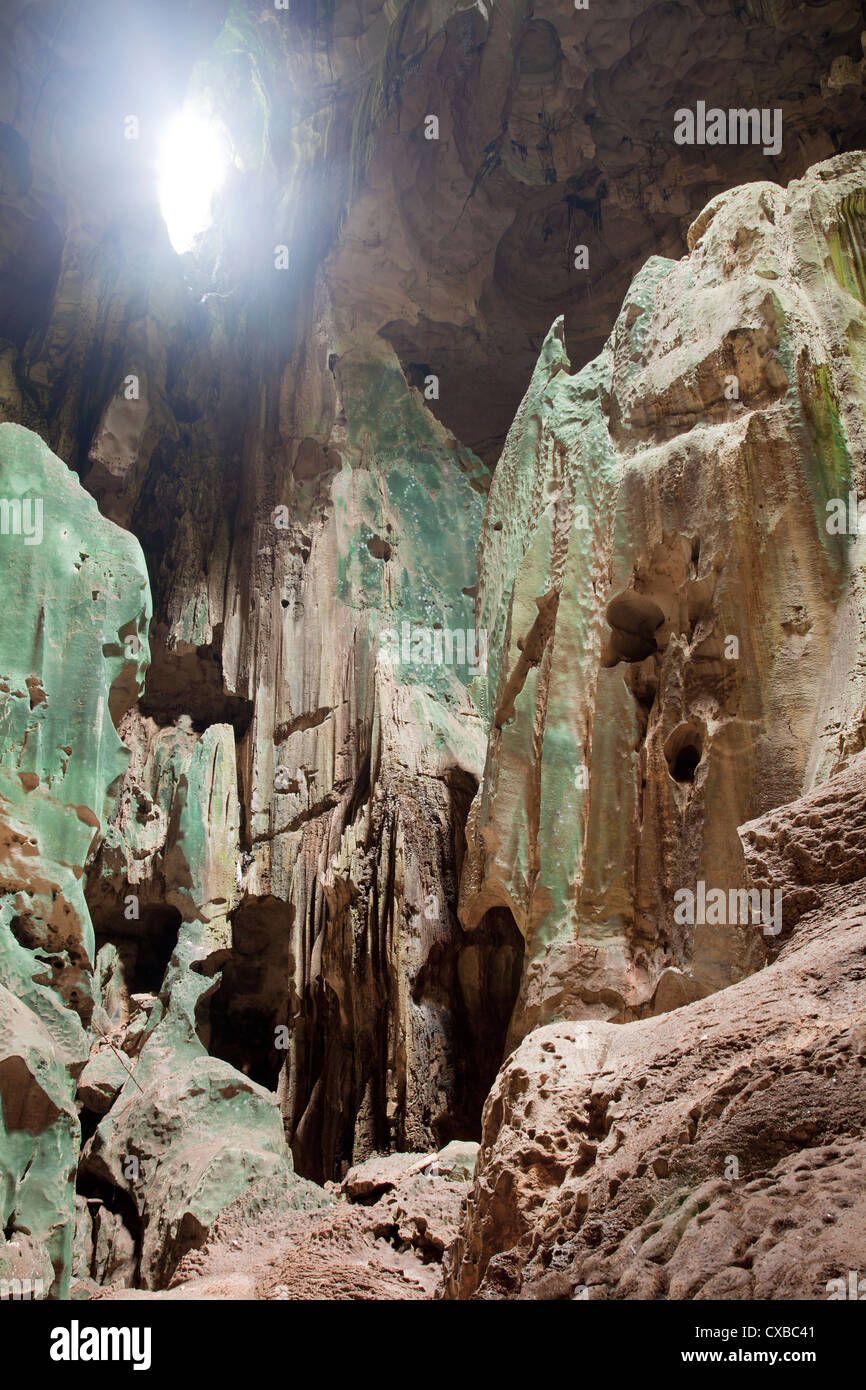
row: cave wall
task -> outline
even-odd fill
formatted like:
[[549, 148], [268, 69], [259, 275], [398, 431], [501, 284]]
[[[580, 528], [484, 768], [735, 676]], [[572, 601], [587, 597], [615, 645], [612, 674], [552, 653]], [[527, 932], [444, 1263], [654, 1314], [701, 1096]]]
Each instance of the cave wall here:
[[824, 781], [864, 745], [864, 647], [861, 538], [830, 526], [832, 503], [863, 487], [863, 156], [854, 154], [819, 165], [785, 191], [769, 183], [753, 183], [713, 200], [689, 230], [690, 255], [677, 263], [653, 257], [632, 285], [604, 353], [571, 375], [559, 319], [552, 328], [496, 471], [482, 533], [477, 620], [490, 631], [489, 728], [484, 779], [470, 815], [470, 843], [461, 886], [461, 920], [469, 930], [494, 906], [509, 908], [527, 941], [527, 961], [511, 1039], [554, 1016], [635, 1019], [731, 984], [760, 966], [778, 925], [677, 918], [678, 890], [750, 888], [738, 826]]
[[[153, 1104], [161, 1104], [159, 1060], [178, 1058], [171, 1109], [189, 1104], [184, 1086], [208, 1052], [216, 1111], [229, 1073], [255, 1118], [261, 1178], [289, 1173], [268, 1092], [275, 1092], [298, 1170], [321, 1181], [378, 1148], [430, 1146], [478, 1134], [481, 1102], [504, 1050], [512, 1002], [523, 978], [512, 1038], [548, 1012], [593, 1010], [605, 1018], [660, 1006], [689, 991], [712, 989], [760, 963], [761, 941], [695, 956], [692, 940], [659, 940], [664, 912], [653, 876], [663, 853], [696, 870], [704, 853], [734, 864], [733, 826], [828, 770], [818, 711], [806, 709], [789, 741], [769, 738], [745, 785], [725, 784], [723, 813], [680, 835], [680, 801], [707, 796], [703, 696], [686, 685], [691, 630], [737, 607], [736, 585], [711, 567], [733, 535], [714, 499], [711, 522], [645, 481], [646, 452], [677, 453], [702, 410], [719, 432], [734, 419], [715, 387], [732, 363], [750, 396], [733, 427], [813, 430], [816, 452], [843, 477], [856, 426], [838, 415], [853, 379], [824, 307], [791, 302], [794, 252], [767, 245], [766, 207], [751, 204], [743, 234], [765, 250], [786, 300], [735, 245], [729, 288], [716, 294], [709, 271], [652, 261], [619, 319], [622, 297], [647, 256], [681, 256], [688, 227], [714, 194], [768, 177], [767, 207], [813, 162], [866, 143], [859, 16], [848, 4], [732, 8], [721, 0], [581, 12], [566, 4], [305, 6], [290, 14], [250, 3], [90, 5], [85, 20], [62, 5], [18, 2], [4, 11], [0, 136], [0, 416], [39, 433], [116, 524], [140, 541], [154, 602], [145, 686], [116, 716], [128, 757], [86, 863], [87, 904], [98, 934], [86, 968], [107, 1031]], [[111, 1049], [93, 1029], [79, 1095], [86, 1127], [83, 1179], [126, 1191], [140, 1276], [159, 1283], [232, 1188], [230, 1153], [214, 1164], [199, 1208], [172, 1207], [169, 1166], [158, 1191], [123, 1173], [121, 1154], [149, 1135]], [[159, 122], [190, 90], [224, 123], [236, 162], [194, 253], [173, 253], [154, 197]], [[719, 86], [737, 104], [782, 105], [786, 137], [780, 154], [673, 144], [673, 112]], [[632, 690], [600, 655], [615, 633], [642, 642], [649, 610], [625, 603], [625, 629], [604, 627], [609, 599], [637, 588], [665, 613], [666, 662]], [[808, 661], [844, 682], [853, 659], [829, 634], [847, 604], [859, 635], [843, 557], [830, 547], [809, 590], [821, 616]], [[427, 634], [480, 631], [490, 642], [490, 669], [402, 655], [402, 623]], [[574, 793], [574, 767], [548, 775], [581, 751], [597, 778], [605, 766], [634, 814], [620, 833], [603, 824], [605, 796]], [[764, 653], [758, 710], [739, 707], [712, 760], [747, 718], [768, 721], [783, 675], [776, 653]], [[859, 213], [825, 214], [833, 265], [850, 281]], [[693, 719], [703, 742], [693, 781], [668, 788], [666, 745], [688, 771]], [[811, 486], [805, 442], [777, 445], [800, 491]], [[707, 652], [713, 700], [739, 699], [717, 652]], [[819, 556], [803, 493], [797, 574]], [[779, 557], [754, 582], [780, 593], [796, 586]], [[564, 543], [583, 487], [593, 526]], [[638, 784], [641, 742], [654, 758], [646, 805]], [[766, 446], [731, 443], [730, 505], [739, 459]], [[178, 1155], [178, 1190], [198, 1183], [191, 1156]], [[705, 294], [705, 322], [681, 319], [695, 293]], [[806, 346], [798, 406], [792, 355]], [[575, 244], [588, 246], [589, 274], [574, 269]], [[634, 820], [666, 827], [658, 846]], [[743, 536], [733, 569], [748, 572]]]
[[0, 1034], [2, 1089], [2, 1247], [17, 1231], [38, 1262], [32, 1274], [64, 1296], [69, 1287], [74, 1217], [74, 1178], [80, 1137], [74, 1087], [88, 1057], [88, 1033], [96, 1001], [93, 977], [94, 934], [84, 895], [84, 867], [129, 758], [114, 725], [139, 692], [146, 663], [150, 595], [139, 543], [101, 515], [76, 478], [35, 435], [15, 424], [0, 424], [0, 488], [5, 501], [31, 508], [32, 525], [0, 534], [0, 558], [5, 606], [0, 663], [0, 806], [0, 960], [2, 964]]

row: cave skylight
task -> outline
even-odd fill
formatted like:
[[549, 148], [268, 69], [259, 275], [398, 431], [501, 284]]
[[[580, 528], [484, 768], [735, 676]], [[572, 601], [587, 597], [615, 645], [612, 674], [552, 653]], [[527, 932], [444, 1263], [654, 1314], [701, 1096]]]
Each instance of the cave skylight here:
[[173, 248], [180, 254], [191, 250], [197, 237], [209, 227], [212, 221], [212, 201], [225, 179], [231, 160], [230, 146], [220, 123], [192, 104], [188, 102], [166, 128], [160, 145], [158, 193], [160, 207]]

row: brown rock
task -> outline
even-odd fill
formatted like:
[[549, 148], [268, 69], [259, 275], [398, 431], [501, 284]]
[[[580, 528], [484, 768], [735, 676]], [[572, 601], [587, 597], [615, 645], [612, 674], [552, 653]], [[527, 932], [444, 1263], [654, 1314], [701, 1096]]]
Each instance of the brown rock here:
[[839, 774], [799, 800], [780, 807], [739, 828], [751, 887], [781, 892], [784, 927], [793, 928], [803, 914], [819, 906], [823, 884], [851, 884], [866, 876], [866, 753], [861, 753]]
[[766, 862], [794, 889], [810, 881], [818, 901], [782, 942], [775, 963], [726, 990], [662, 1016], [617, 1026], [597, 1021], [552, 1024], [530, 1033], [505, 1064], [485, 1108], [482, 1144], [462, 1235], [446, 1258], [447, 1297], [549, 1297], [554, 1273], [557, 1297], [626, 1298], [824, 1298], [832, 1280], [859, 1266], [866, 1214], [860, 1195], [866, 1152], [861, 1136], [866, 1104], [866, 1024], [861, 985], [866, 938], [866, 876], [846, 885], [827, 882], [838, 859], [831, 846], [812, 855], [799, 852], [817, 841], [823, 807], [837, 844], [861, 812], [863, 761], [859, 758], [814, 795], [777, 810], [755, 836]]

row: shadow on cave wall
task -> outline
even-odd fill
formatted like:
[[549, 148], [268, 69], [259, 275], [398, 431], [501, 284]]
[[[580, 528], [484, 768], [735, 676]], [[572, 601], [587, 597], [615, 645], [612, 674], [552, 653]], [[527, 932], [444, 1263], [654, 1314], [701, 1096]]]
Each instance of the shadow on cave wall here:
[[[456, 896], [450, 912], [450, 931], [434, 944], [412, 992], [417, 1007], [432, 1009], [447, 1031], [447, 1048], [453, 1075], [450, 1105], [441, 1115], [431, 1117], [431, 1126], [440, 1147], [454, 1140], [480, 1140], [482, 1108], [505, 1056], [506, 1039], [521, 980], [525, 949], [524, 939], [509, 909], [502, 907], [490, 908], [474, 931], [466, 933], [457, 922]], [[452, 844], [453, 884], [459, 884], [466, 849], [465, 828], [478, 783], [467, 774], [455, 773], [449, 785]]]
[[453, 1112], [442, 1118], [437, 1128], [440, 1144], [444, 1145], [453, 1139], [480, 1140], [483, 1106], [504, 1059], [508, 1027], [517, 997], [522, 973], [525, 942], [510, 911], [502, 906], [489, 910], [475, 930], [466, 934], [454, 958], [453, 1009], [457, 1085]]
[[[293, 1022], [290, 1057], [291, 1091], [283, 1100], [296, 1171], [314, 1180], [341, 1179], [348, 1168], [375, 1153], [434, 1150], [455, 1139], [479, 1139], [483, 1104], [504, 1057], [506, 1038], [522, 972], [523, 939], [507, 909], [493, 909], [472, 933], [463, 932], [456, 915], [457, 891], [465, 848], [465, 824], [478, 784], [470, 774], [453, 768], [446, 779], [419, 779], [380, 801], [381, 815], [370, 832], [366, 870], [352, 882], [338, 881], [327, 902], [318, 899], [308, 928], [312, 968]], [[423, 866], [420, 901], [398, 888], [397, 843], [403, 864]], [[430, 914], [424, 908], [430, 898], [437, 904]]]
[[291, 907], [286, 903], [270, 897], [243, 903], [232, 916], [232, 949], [222, 963], [220, 980], [215, 989], [199, 1000], [196, 1019], [199, 1035], [211, 1055], [222, 1059], [255, 1082], [275, 1092], [280, 1072], [286, 1061], [286, 1048], [276, 1046], [288, 1021], [289, 994], [288, 979]]
[[112, 944], [116, 947], [120, 960], [124, 986], [128, 994], [158, 994], [174, 949], [177, 943], [181, 922], [180, 912], [168, 904], [149, 904], [141, 907], [139, 917], [128, 921], [121, 908], [104, 915], [90, 906], [94, 922], [97, 952], [105, 945]]

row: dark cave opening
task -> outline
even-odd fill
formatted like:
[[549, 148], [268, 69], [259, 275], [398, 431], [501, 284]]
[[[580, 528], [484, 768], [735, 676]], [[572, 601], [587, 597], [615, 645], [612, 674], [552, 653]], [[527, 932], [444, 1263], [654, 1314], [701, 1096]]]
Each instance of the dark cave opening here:
[[505, 1056], [508, 1031], [521, 980], [525, 948], [524, 940], [510, 911], [503, 907], [491, 908], [472, 932], [462, 932], [456, 949], [448, 949], [449, 960], [430, 958], [429, 975], [439, 975], [439, 998], [450, 1010], [454, 1082], [453, 1101], [448, 1111], [435, 1119], [435, 1130], [440, 1147], [454, 1140], [480, 1140], [482, 1109]]
[[152, 718], [159, 724], [168, 724], [187, 714], [199, 732], [216, 723], [230, 723], [239, 739], [248, 730], [252, 716], [252, 701], [230, 693], [225, 688], [222, 665], [223, 628], [220, 624], [214, 629], [213, 642], [182, 653], [169, 649], [166, 626], [155, 622], [150, 633], [151, 663], [146, 673], [145, 690], [139, 702], [141, 713]]
[[642, 594], [630, 590], [615, 597], [609, 604], [606, 611], [606, 618], [611, 630], [611, 634], [602, 653], [602, 667], [613, 667], [620, 662], [635, 663], [642, 661], [660, 650], [657, 634], [665, 621], [665, 613], [653, 600]]
[[288, 904], [270, 897], [241, 904], [232, 918], [232, 950], [223, 963], [219, 984], [199, 1001], [196, 1018], [199, 1035], [211, 1055], [225, 1061], [257, 1083], [274, 1092], [287, 1055], [286, 1046], [289, 1003], [288, 973], [291, 909]]
[[[374, 1153], [435, 1150], [453, 1141], [479, 1140], [483, 1106], [505, 1054], [508, 1032], [522, 973], [525, 944], [509, 909], [491, 909], [473, 932], [464, 931], [457, 918], [457, 891], [466, 850], [466, 823], [479, 783], [467, 770], [451, 767], [445, 780], [447, 799], [431, 802], [421, 798], [405, 815], [416, 847], [416, 862], [437, 867], [423, 882], [439, 888], [412, 898], [403, 927], [406, 948], [424, 956], [412, 981], [408, 1011], [398, 996], [385, 933], [393, 928], [393, 860], [387, 873], [380, 863], [381, 900], [372, 914], [350, 896], [330, 902], [326, 926], [320, 931], [321, 973], [314, 973], [293, 1020], [293, 1102], [287, 1118], [296, 1172], [315, 1181], [341, 1180], [348, 1168]], [[371, 792], [367, 765], [359, 773], [360, 800], [355, 799], [346, 819], [353, 821]], [[393, 855], [395, 836], [380, 828], [376, 831]], [[429, 835], [432, 825], [437, 825], [435, 849]]]
[[79, 1169], [76, 1190], [77, 1194], [91, 1200], [98, 1200], [113, 1213], [119, 1215], [138, 1242], [141, 1235], [141, 1219], [132, 1197], [121, 1187], [116, 1185], [107, 1178], [99, 1175], [86, 1166], [86, 1160]]
[[93, 910], [97, 952], [106, 944], [114, 944], [120, 958], [124, 983], [129, 994], [158, 994], [178, 938], [182, 920], [179, 910], [167, 904], [149, 904], [140, 908], [140, 916], [129, 921], [120, 908], [99, 921]]
[[671, 768], [671, 774], [674, 780], [681, 782], [693, 782], [696, 769], [700, 761], [700, 750], [690, 744], [682, 748], [678, 753]]
[[481, 1116], [484, 1104], [505, 1056], [508, 1029], [520, 985], [526, 944], [511, 912], [506, 907], [495, 907], [488, 911], [477, 928], [469, 936], [458, 957], [457, 970], [464, 1010], [465, 1027], [470, 1050], [466, 1072], [466, 1104], [473, 1121], [473, 1138], [481, 1138]]
[[[434, 943], [412, 995], [418, 1005], [434, 1007], [446, 1032], [453, 1071], [451, 1102], [446, 1111], [431, 1119], [440, 1148], [453, 1140], [480, 1140], [483, 1107], [505, 1055], [508, 1030], [519, 989], [525, 953], [525, 941], [508, 907], [491, 907], [473, 931], [464, 931], [456, 917], [456, 901], [452, 904], [451, 931]], [[450, 847], [455, 885], [459, 884], [466, 852], [466, 824], [479, 785], [473, 775], [454, 769], [448, 783], [453, 833]]]
[[[127, 1191], [111, 1182], [108, 1178], [89, 1169], [85, 1156], [78, 1170], [75, 1189], [77, 1197], [83, 1197], [87, 1203], [89, 1220], [93, 1223], [98, 1222], [100, 1211], [103, 1207], [111, 1216], [119, 1219], [134, 1249], [135, 1272], [130, 1287], [139, 1286], [139, 1266], [143, 1233], [142, 1221], [134, 1200]], [[95, 1225], [90, 1230], [94, 1237], [90, 1266], [86, 1272], [89, 1277], [96, 1277], [96, 1263], [99, 1254]], [[107, 1282], [111, 1282], [110, 1274]]]
[[81, 1133], [80, 1142], [81, 1149], [91, 1139], [103, 1117], [100, 1113], [86, 1106], [82, 1105], [79, 1111], [79, 1121]]
[[686, 784], [694, 782], [697, 769], [703, 756], [703, 733], [695, 723], [687, 722], [677, 727], [665, 742], [664, 753], [670, 775], [675, 782]]

